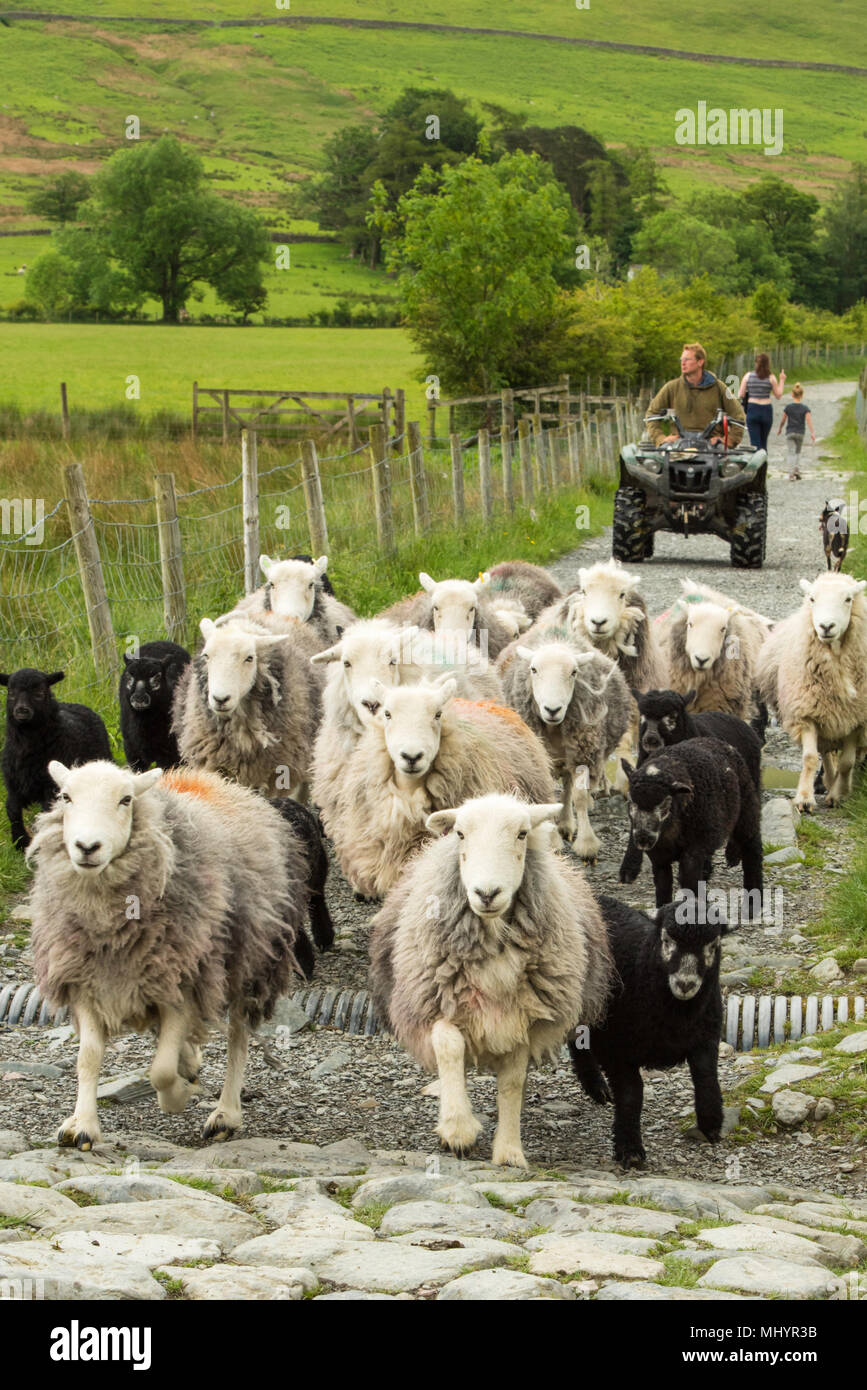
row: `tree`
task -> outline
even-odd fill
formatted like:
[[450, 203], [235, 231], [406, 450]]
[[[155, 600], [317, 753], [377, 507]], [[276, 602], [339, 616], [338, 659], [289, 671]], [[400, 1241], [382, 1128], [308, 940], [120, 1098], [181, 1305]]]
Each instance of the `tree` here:
[[791, 342], [791, 326], [786, 317], [786, 300], [779, 288], [772, 283], [764, 282], [757, 286], [752, 296], [751, 305], [753, 314], [763, 328], [774, 337], [775, 342]]
[[506, 128], [499, 132], [498, 140], [505, 152], [512, 153], [518, 150], [536, 154], [550, 165], [555, 177], [566, 188], [576, 212], [583, 213], [587, 206], [587, 188], [590, 171], [596, 161], [606, 161], [608, 156], [602, 143], [581, 127], [571, 125], [551, 128], [532, 126]]
[[95, 179], [92, 198], [84, 209], [94, 233], [110, 258], [122, 269], [131, 292], [161, 300], [164, 322], [178, 322], [180, 311], [198, 284], [210, 284], [221, 299], [244, 312], [263, 303], [262, 263], [269, 251], [268, 235], [257, 214], [227, 202], [207, 189], [201, 159], [171, 135], [117, 152]]
[[538, 157], [517, 152], [489, 166], [472, 156], [455, 166], [423, 171], [392, 213], [384, 190], [378, 191], [374, 215], [383, 232], [388, 267], [399, 272], [398, 293], [411, 336], [424, 354], [426, 373], [438, 376], [442, 389], [487, 392], [506, 384], [520, 385], [549, 371], [557, 354], [562, 352], [569, 306], [558, 286], [555, 269], [571, 252], [570, 226], [572, 217], [568, 196]]
[[825, 212], [826, 243], [825, 252], [834, 287], [831, 304], [837, 312], [842, 312], [867, 297], [867, 165], [861, 163], [854, 165], [849, 179], [840, 185]]
[[725, 287], [732, 292], [748, 294], [761, 282], [772, 282], [788, 295], [792, 287], [792, 272], [787, 258], [775, 252], [771, 233], [766, 223], [753, 215], [745, 216], [744, 204], [740, 195], [730, 190], [716, 188], [695, 193], [686, 202], [685, 209], [687, 213], [712, 226], [724, 229], [734, 243], [738, 261], [729, 270]]
[[633, 249], [637, 261], [651, 265], [662, 274], [672, 276], [684, 284], [706, 273], [714, 285], [725, 289], [737, 260], [737, 253], [733, 238], [725, 229], [713, 226], [673, 208], [650, 217], [635, 237]]
[[325, 172], [302, 186], [298, 196], [301, 206], [310, 212], [320, 225], [338, 232], [342, 241], [357, 255], [369, 255], [372, 243], [377, 239], [366, 220], [372, 183], [367, 171], [373, 164], [378, 148], [378, 138], [371, 125], [358, 125], [344, 128], [324, 144]]
[[39, 256], [27, 274], [27, 290], [29, 298], [37, 305], [45, 319], [50, 320], [65, 316], [73, 306], [73, 268], [70, 262], [56, 250], [50, 249]]
[[745, 190], [740, 199], [748, 220], [764, 225], [770, 235], [773, 251], [787, 262], [791, 275], [792, 291], [796, 299], [808, 304], [825, 305], [831, 292], [831, 282], [826, 263], [819, 249], [819, 229], [816, 221], [820, 203], [812, 194], [803, 193], [774, 174], [766, 174]]
[[80, 173], [71, 171], [62, 174], [30, 197], [28, 207], [31, 212], [50, 221], [55, 221], [62, 226], [75, 219], [79, 207], [88, 197], [90, 185], [88, 179]]

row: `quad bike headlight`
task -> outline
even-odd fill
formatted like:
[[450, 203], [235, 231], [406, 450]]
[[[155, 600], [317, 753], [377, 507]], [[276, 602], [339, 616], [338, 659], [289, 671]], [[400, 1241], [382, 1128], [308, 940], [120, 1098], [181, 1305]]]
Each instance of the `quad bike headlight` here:
[[734, 459], [726, 459], [721, 466], [721, 477], [726, 478], [734, 476], [742, 471], [742, 465]]

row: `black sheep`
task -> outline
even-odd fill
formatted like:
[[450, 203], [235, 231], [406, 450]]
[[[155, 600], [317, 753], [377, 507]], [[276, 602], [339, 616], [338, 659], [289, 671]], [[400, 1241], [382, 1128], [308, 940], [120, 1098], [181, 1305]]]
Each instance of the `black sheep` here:
[[48, 772], [48, 763], [53, 760], [71, 766], [97, 759], [112, 760], [108, 734], [101, 717], [85, 705], [57, 701], [51, 688], [65, 677], [63, 670], [48, 674], [33, 668], [23, 668], [11, 674], [0, 674], [0, 685], [8, 688], [6, 704], [6, 735], [2, 758], [2, 772], [7, 794], [6, 808], [15, 847], [22, 851], [30, 844], [30, 837], [24, 825], [23, 811], [36, 803], [46, 812], [55, 800], [58, 788]]
[[759, 796], [745, 760], [737, 750], [715, 738], [692, 738], [649, 757], [637, 770], [621, 760], [629, 782], [629, 807], [631, 835], [638, 850], [646, 852], [652, 864], [657, 908], [672, 900], [673, 862], [679, 862], [679, 885], [697, 894], [699, 881], [709, 879], [714, 851], [725, 845], [728, 865], [742, 863], [744, 887], [749, 895], [744, 905], [748, 920], [753, 914], [758, 889], [758, 917], [761, 913], [762, 855]]
[[124, 656], [124, 666], [119, 685], [120, 723], [125, 755], [130, 768], [136, 772], [144, 772], [154, 764], [165, 770], [181, 762], [177, 742], [171, 730], [171, 714], [174, 692], [181, 675], [191, 659], [188, 650], [173, 642], [160, 640], [142, 644], [136, 657]]
[[619, 981], [612, 992], [604, 1021], [589, 1030], [589, 1047], [569, 1046], [573, 1068], [584, 1091], [597, 1103], [614, 1100], [615, 1112], [613, 1129], [615, 1158], [626, 1168], [643, 1166], [646, 1156], [641, 1137], [643, 1089], [640, 1067], [665, 1069], [687, 1061], [693, 1082], [698, 1127], [711, 1143], [719, 1140], [723, 1119], [722, 1099], [717, 1072], [723, 1013], [719, 977], [720, 939], [727, 929], [725, 922], [712, 921], [713, 908], [705, 912], [706, 922], [694, 922], [696, 914], [687, 901], [667, 905], [650, 916], [606, 896], [599, 897]]
[[[318, 815], [291, 798], [270, 798], [271, 803], [291, 826], [304, 847], [308, 864], [307, 890], [309, 894], [308, 909], [313, 938], [320, 951], [328, 950], [334, 943], [334, 928], [325, 897], [325, 886], [329, 868], [327, 852], [323, 840]], [[295, 955], [307, 979], [312, 977], [314, 966], [314, 954], [309, 940], [303, 932], [296, 941]]]
[[[737, 749], [746, 763], [759, 795], [761, 791], [761, 768], [762, 740], [753, 727], [734, 715], [718, 711], [690, 714], [689, 707], [695, 699], [695, 691], [683, 694], [670, 690], [652, 690], [645, 693], [633, 690], [640, 716], [638, 749], [638, 767], [642, 765], [650, 755], [691, 738], [702, 737], [715, 737]], [[629, 842], [620, 870], [620, 882], [633, 883], [641, 869], [641, 853], [636, 847], [630, 832]]]

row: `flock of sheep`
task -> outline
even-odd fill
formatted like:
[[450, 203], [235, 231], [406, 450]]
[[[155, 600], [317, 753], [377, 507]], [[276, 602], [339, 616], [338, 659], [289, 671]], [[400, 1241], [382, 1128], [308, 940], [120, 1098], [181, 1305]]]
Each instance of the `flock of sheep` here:
[[[727, 923], [684, 910], [710, 874], [715, 851], [742, 867], [745, 912], [762, 890], [759, 765], [768, 709], [804, 751], [796, 805], [813, 809], [820, 757], [830, 806], [849, 794], [855, 762], [867, 749], [867, 583], [832, 571], [808, 583], [800, 606], [777, 625], [725, 594], [687, 580], [668, 611], [651, 619], [634, 577], [613, 560], [580, 570], [577, 588], [564, 594], [545, 571], [523, 562], [500, 563], [473, 582], [420, 575], [421, 589], [374, 618], [360, 620], [333, 595], [324, 558], [263, 559], [264, 585], [222, 617], [201, 620], [202, 645], [194, 656], [172, 642], [150, 642], [124, 664], [119, 693], [126, 768], [112, 763], [107, 732], [93, 710], [57, 701], [53, 688], [64, 675], [27, 669], [0, 677], [8, 692], [3, 768], [12, 836], [32, 864], [33, 953], [38, 984], [51, 1005], [69, 1005], [80, 1033], [77, 1102], [59, 1137], [86, 1150], [100, 1138], [95, 1089], [106, 1042], [118, 1032], [154, 1028], [158, 1039], [150, 1076], [163, 1112], [180, 1112], [195, 1089], [202, 1043], [210, 1026], [228, 1024], [228, 1057], [223, 1091], [203, 1133], [224, 1138], [241, 1125], [241, 1087], [250, 1030], [269, 1015], [295, 969], [309, 976], [315, 960], [305, 921], [319, 950], [334, 940], [325, 894], [324, 828], [345, 877], [360, 899], [385, 900], [371, 923], [370, 984], [379, 1018], [438, 1081], [440, 1140], [459, 1155], [473, 1146], [481, 1129], [466, 1095], [466, 1066], [492, 1068], [499, 1083], [494, 1163], [525, 1165], [519, 1125], [527, 1066], [569, 1044], [577, 1077], [592, 1099], [615, 1101], [615, 1156], [626, 1165], [642, 1163], [640, 1067], [690, 1063], [699, 1126], [711, 1141], [719, 1137], [723, 1111], [715, 1064], [720, 1030], [719, 945]], [[595, 862], [600, 842], [589, 821], [594, 797], [614, 790], [627, 797], [630, 834], [620, 880], [631, 883], [648, 855], [658, 908], [651, 916], [592, 892], [577, 860]], [[41, 805], [31, 841], [22, 812]], [[616, 758], [613, 789], [605, 769]]]

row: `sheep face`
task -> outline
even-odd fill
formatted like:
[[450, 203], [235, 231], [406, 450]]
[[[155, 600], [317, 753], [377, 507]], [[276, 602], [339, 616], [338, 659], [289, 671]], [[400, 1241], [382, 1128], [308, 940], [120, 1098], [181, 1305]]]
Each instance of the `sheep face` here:
[[675, 799], [692, 793], [693, 788], [687, 783], [672, 780], [651, 758], [636, 772], [626, 760], [622, 758], [621, 762], [629, 783], [629, 802], [628, 807], [634, 841], [638, 848], [646, 852], [654, 848], [671, 814]]
[[9, 722], [19, 727], [39, 728], [57, 705], [51, 687], [65, 678], [63, 670], [48, 674], [33, 668], [23, 668], [13, 673], [0, 675], [0, 684], [8, 688], [6, 707]]
[[683, 925], [677, 921], [678, 909], [676, 904], [668, 904], [657, 913], [659, 958], [666, 973], [671, 994], [680, 1002], [695, 998], [708, 975], [716, 966], [719, 956], [721, 932], [720, 926], [707, 924]]
[[523, 646], [517, 648], [517, 655], [529, 663], [533, 698], [540, 718], [545, 725], [554, 726], [561, 724], [565, 718], [573, 697], [581, 666], [596, 659], [593, 652], [575, 653], [571, 647], [562, 643], [549, 643], [534, 650]]
[[562, 810], [560, 805], [528, 805], [511, 796], [491, 795], [466, 802], [460, 808], [434, 812], [426, 821], [427, 828], [436, 836], [453, 831], [456, 841], [461, 879], [471, 911], [483, 920], [492, 920], [508, 913], [523, 879], [527, 848], [550, 847], [552, 827], [543, 825], [558, 819]]
[[126, 698], [131, 708], [140, 713], [149, 710], [155, 704], [163, 700], [165, 691], [170, 688], [170, 684], [167, 669], [176, 658], [172, 656], [157, 658], [144, 657], [134, 658], [124, 655], [125, 668], [123, 682]]
[[434, 631], [453, 631], [471, 634], [475, 623], [479, 594], [485, 583], [484, 579], [472, 583], [460, 580], [450, 580], [437, 583], [423, 571], [418, 577], [422, 586], [431, 595], [431, 608]]
[[399, 684], [402, 636], [399, 630], [381, 625], [377, 627], [362, 624], [348, 630], [334, 646], [313, 656], [311, 660], [312, 664], [339, 662], [345, 697], [364, 727], [371, 727], [381, 706], [381, 695], [373, 686], [388, 688]]
[[732, 611], [712, 603], [686, 604], [687, 611], [685, 649], [692, 668], [697, 671], [709, 671], [724, 652]]
[[132, 827], [134, 800], [152, 787], [163, 775], [159, 768], [136, 775], [107, 761], [93, 761], [71, 770], [58, 761], [51, 761], [47, 768], [58, 788], [63, 814], [63, 842], [72, 866], [82, 876], [98, 877], [110, 863], [124, 852], [128, 844]]
[[639, 578], [632, 577], [615, 560], [579, 570], [579, 581], [581, 601], [579, 606], [584, 629], [592, 641], [610, 638], [616, 633], [631, 601], [632, 592], [639, 582]]
[[374, 682], [374, 690], [382, 707], [376, 718], [382, 722], [387, 750], [397, 773], [409, 778], [419, 779], [425, 776], [434, 762], [440, 747], [443, 712], [458, 687], [451, 677], [438, 682], [387, 689], [379, 682]]
[[270, 608], [280, 618], [293, 618], [306, 623], [311, 617], [322, 576], [327, 569], [328, 558], [324, 555], [311, 564], [298, 560], [275, 561], [264, 555], [260, 559], [260, 567], [270, 588]]
[[639, 747], [644, 754], [651, 755], [674, 743], [680, 742], [687, 737], [685, 712], [692, 698], [692, 692], [685, 697], [674, 691], [654, 691], [644, 693], [633, 691], [639, 707]]
[[209, 619], [202, 619], [200, 627], [205, 640], [201, 655], [206, 665], [207, 679], [207, 699], [209, 708], [220, 717], [228, 717], [238, 708], [255, 683], [258, 674], [259, 660], [273, 646], [288, 639], [289, 633], [276, 636], [265, 635], [242, 623], [234, 622], [219, 627]]
[[867, 587], [867, 581], [857, 580], [838, 572], [829, 572], [821, 575], [811, 583], [803, 578], [799, 583], [810, 609], [812, 623], [815, 634], [820, 642], [830, 644], [839, 643], [848, 628], [855, 600]]

